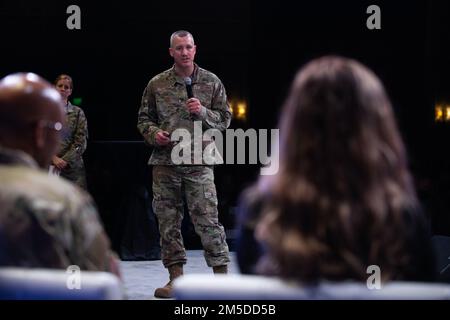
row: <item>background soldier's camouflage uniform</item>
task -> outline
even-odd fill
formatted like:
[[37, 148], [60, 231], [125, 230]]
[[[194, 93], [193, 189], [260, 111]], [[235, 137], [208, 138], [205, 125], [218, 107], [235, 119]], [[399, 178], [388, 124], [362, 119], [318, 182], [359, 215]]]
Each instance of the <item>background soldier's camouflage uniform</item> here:
[[67, 108], [67, 125], [65, 129], [62, 144], [58, 156], [67, 162], [68, 162], [68, 166], [61, 171], [61, 176], [73, 182], [84, 189], [87, 189], [85, 170], [84, 162], [82, 156], [87, 146], [87, 139], [88, 135], [87, 120], [82, 109], [73, 105], [69, 101]]
[[37, 268], [66, 268], [70, 265], [78, 265], [81, 269], [97, 271], [110, 271], [110, 262], [114, 255], [110, 250], [109, 241], [102, 227], [90, 197], [84, 192], [56, 176], [50, 176], [38, 168], [34, 160], [25, 153], [0, 147], [0, 252], [0, 266], [17, 266]]
[[218, 220], [217, 197], [212, 168], [204, 165], [190, 166], [175, 166], [171, 159], [171, 145], [161, 147], [156, 145], [155, 136], [159, 130], [164, 130], [170, 133], [179, 128], [183, 128], [189, 131], [193, 137], [194, 121], [202, 121], [204, 130], [211, 128], [225, 130], [230, 124], [231, 116], [224, 87], [220, 80], [214, 74], [195, 65], [192, 81], [194, 97], [198, 98], [205, 108], [199, 116], [190, 115], [186, 106], [187, 94], [183, 78], [176, 75], [174, 67], [154, 77], [147, 86], [144, 92], [138, 118], [138, 128], [147, 143], [155, 147], [149, 161], [149, 165], [154, 165], [153, 172], [153, 208], [158, 219], [161, 237], [162, 253], [163, 264], [167, 267], [173, 264], [186, 262], [185, 252], [181, 235], [181, 226], [183, 214], [183, 194], [185, 195], [190, 215], [196, 231], [200, 236], [205, 252], [205, 258], [209, 266], [218, 266], [227, 264], [229, 260], [229, 251], [226, 242], [224, 229]]

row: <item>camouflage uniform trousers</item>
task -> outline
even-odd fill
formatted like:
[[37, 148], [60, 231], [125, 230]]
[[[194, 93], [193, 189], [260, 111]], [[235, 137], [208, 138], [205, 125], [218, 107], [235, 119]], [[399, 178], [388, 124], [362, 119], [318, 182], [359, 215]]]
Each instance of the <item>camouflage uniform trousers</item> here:
[[162, 261], [165, 267], [179, 263], [186, 264], [186, 255], [182, 237], [181, 228], [183, 217], [183, 190], [185, 194], [188, 209], [196, 232], [200, 237], [203, 246], [205, 259], [209, 267], [229, 264], [229, 250], [226, 241], [224, 228], [218, 220], [217, 199], [213, 169], [207, 166], [153, 166], [153, 209], [158, 219], [161, 238], [161, 253]]
[[74, 163], [68, 163], [67, 167], [62, 170], [61, 169], [60, 176], [68, 180], [85, 190], [87, 190], [87, 184], [86, 177], [85, 168], [83, 160], [80, 160]]

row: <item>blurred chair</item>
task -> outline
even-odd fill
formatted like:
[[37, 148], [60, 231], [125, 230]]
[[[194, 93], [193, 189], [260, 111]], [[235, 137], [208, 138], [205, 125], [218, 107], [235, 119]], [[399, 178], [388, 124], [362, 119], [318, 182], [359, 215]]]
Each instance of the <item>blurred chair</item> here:
[[117, 300], [124, 299], [123, 289], [121, 282], [115, 275], [105, 272], [81, 271], [78, 283], [72, 281], [74, 275], [66, 273], [66, 270], [52, 269], [41, 269], [13, 268], [6, 267], [0, 269], [0, 299], [3, 300]]
[[235, 274], [219, 275], [192, 274], [183, 276], [176, 280], [174, 284], [175, 298], [179, 300], [450, 300], [450, 285], [440, 284], [405, 282], [393, 282], [386, 284], [379, 290], [369, 290], [365, 283], [347, 282], [334, 283], [330, 282], [323, 282], [316, 286], [300, 286], [293, 282], [289, 282], [274, 278], [260, 276]]

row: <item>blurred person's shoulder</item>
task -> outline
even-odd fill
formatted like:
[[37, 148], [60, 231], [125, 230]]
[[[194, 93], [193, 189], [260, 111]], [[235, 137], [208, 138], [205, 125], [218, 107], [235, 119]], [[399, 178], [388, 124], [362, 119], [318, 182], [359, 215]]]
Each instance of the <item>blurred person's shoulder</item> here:
[[68, 181], [58, 176], [51, 176], [45, 171], [39, 169], [17, 165], [15, 166], [0, 166], [0, 175], [2, 182], [0, 189], [2, 211], [15, 215], [29, 215], [31, 211], [39, 221], [48, 220], [56, 220], [77, 219], [80, 212], [86, 212], [91, 215], [96, 219], [96, 212], [91, 197], [85, 192]]

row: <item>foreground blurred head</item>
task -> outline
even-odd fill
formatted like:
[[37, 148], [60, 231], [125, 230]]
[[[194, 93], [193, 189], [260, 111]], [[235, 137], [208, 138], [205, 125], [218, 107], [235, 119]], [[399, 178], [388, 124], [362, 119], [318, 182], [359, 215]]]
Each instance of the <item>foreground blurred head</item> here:
[[37, 75], [32, 73], [16, 73], [8, 76], [0, 80], [0, 145], [7, 148], [20, 150], [26, 152], [36, 160], [40, 167], [45, 168], [49, 166], [52, 156], [56, 153], [60, 143], [60, 132], [64, 124], [63, 102], [60, 95], [52, 85]]
[[314, 279], [322, 277], [333, 279], [351, 278], [364, 279], [367, 264], [382, 265], [384, 278], [395, 278], [399, 266], [408, 264], [408, 257], [404, 256], [404, 238], [408, 228], [404, 224], [404, 212], [415, 209], [417, 201], [407, 166], [405, 149], [396, 124], [390, 102], [380, 81], [369, 69], [354, 60], [332, 56], [314, 60], [299, 71], [283, 109], [280, 124], [280, 169], [278, 174], [262, 179], [260, 186], [265, 188], [269, 195], [265, 208], [266, 215], [258, 230], [259, 237], [268, 244], [271, 254], [279, 268], [277, 272], [289, 277], [298, 277], [302, 279]]

